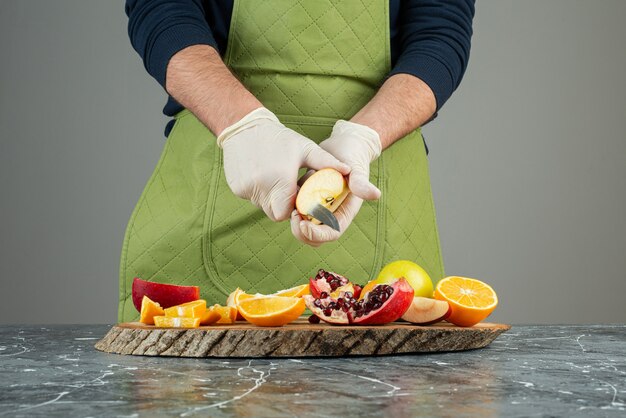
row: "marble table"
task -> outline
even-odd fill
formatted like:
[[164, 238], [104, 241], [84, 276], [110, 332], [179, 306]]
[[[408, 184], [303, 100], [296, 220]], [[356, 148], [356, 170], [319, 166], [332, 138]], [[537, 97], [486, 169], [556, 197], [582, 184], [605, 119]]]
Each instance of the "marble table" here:
[[440, 416], [520, 417], [541, 416], [626, 417], [626, 325], [562, 326], [515, 326], [484, 349], [454, 353], [323, 359], [201, 359], [127, 356], [101, 353], [92, 345], [108, 331], [108, 325], [58, 326], [0, 326], [0, 416], [14, 417], [53, 416], [107, 417], [210, 416], [276, 417], [367, 416], [393, 417]]

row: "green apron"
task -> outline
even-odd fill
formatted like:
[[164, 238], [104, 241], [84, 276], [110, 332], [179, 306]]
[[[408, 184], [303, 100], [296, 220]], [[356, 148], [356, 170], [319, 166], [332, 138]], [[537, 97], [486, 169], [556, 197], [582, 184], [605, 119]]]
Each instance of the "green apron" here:
[[[444, 276], [425, 150], [419, 129], [389, 147], [371, 166], [371, 181], [382, 190], [381, 200], [364, 203], [358, 215], [339, 241], [314, 248], [301, 243], [292, 236], [288, 222], [274, 223], [252, 204], [233, 195], [225, 181], [222, 156], [214, 135], [186, 109], [179, 113], [157, 166], [142, 194], [128, 225], [122, 251], [120, 274], [119, 321], [130, 321], [139, 317], [130, 297], [133, 276], [156, 282], [201, 286], [201, 295], [209, 304], [224, 303], [228, 294], [238, 286], [248, 292], [270, 293], [304, 283], [320, 268], [338, 272], [361, 284], [373, 279], [385, 264], [398, 259], [412, 260], [423, 266], [435, 281]], [[328, 137], [335, 121], [350, 118], [372, 98], [390, 70], [390, 49], [388, 1], [332, 0], [235, 0], [225, 62], [252, 93], [286, 125], [318, 143]], [[281, 156], [276, 154], [276, 163], [280, 164]]]

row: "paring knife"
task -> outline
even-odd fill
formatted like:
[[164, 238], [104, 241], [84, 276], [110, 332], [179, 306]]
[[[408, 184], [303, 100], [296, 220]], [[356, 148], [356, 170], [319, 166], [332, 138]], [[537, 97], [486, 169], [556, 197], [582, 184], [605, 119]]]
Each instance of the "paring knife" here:
[[338, 221], [332, 212], [328, 209], [320, 204], [317, 204], [310, 210], [308, 215], [318, 220], [324, 224], [341, 233], [340, 226]]

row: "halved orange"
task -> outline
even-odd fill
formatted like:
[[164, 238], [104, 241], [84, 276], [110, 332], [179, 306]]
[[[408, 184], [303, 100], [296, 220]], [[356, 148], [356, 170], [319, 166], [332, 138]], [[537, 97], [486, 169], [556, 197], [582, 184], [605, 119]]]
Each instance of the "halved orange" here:
[[200, 318], [205, 313], [206, 307], [206, 300], [196, 300], [189, 302], [185, 303], [168, 308], [164, 309], [165, 316], [170, 317], [179, 317], [196, 318]]
[[236, 320], [238, 311], [236, 307], [232, 306], [224, 306], [216, 304], [209, 308], [209, 309], [219, 314], [220, 318], [217, 322], [217, 324], [233, 324]]
[[221, 317], [220, 313], [215, 310], [211, 308], [208, 308], [200, 319], [200, 325], [211, 325], [218, 322], [221, 318]]
[[450, 305], [451, 309], [451, 314], [446, 320], [456, 325], [467, 327], [472, 326], [487, 318], [496, 307], [498, 303], [498, 299], [494, 290], [488, 285], [480, 280], [456, 276], [450, 276], [439, 281], [434, 292], [435, 299], [447, 301]]
[[157, 327], [178, 328], [198, 328], [200, 324], [200, 318], [178, 317], [159, 316], [155, 316], [154, 319], [155, 324]]
[[246, 320], [258, 326], [281, 326], [293, 321], [299, 317], [305, 311], [305, 303], [303, 298], [297, 297], [271, 296], [261, 296], [259, 297], [254, 297], [241, 300], [238, 305], [239, 311]]
[[164, 311], [160, 304], [150, 299], [144, 295], [142, 300], [140, 316], [140, 322], [145, 324], [154, 325], [154, 317], [164, 315]]

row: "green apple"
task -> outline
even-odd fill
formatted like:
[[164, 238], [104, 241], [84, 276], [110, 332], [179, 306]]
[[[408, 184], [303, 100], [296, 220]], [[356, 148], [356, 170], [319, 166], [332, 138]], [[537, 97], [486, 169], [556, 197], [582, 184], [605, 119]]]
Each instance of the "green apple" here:
[[433, 283], [427, 272], [417, 264], [413, 262], [405, 260], [399, 260], [390, 263], [381, 270], [378, 276], [374, 281], [376, 284], [389, 283], [401, 277], [405, 278], [414, 290], [414, 296], [416, 297], [420, 296], [429, 298], [433, 298]]

